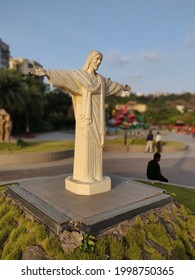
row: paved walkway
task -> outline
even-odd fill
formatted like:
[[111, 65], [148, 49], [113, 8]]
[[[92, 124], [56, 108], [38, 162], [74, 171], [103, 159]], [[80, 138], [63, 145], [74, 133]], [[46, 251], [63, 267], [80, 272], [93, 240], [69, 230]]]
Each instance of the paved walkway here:
[[[163, 140], [178, 141], [185, 142], [188, 146], [188, 150], [174, 153], [162, 153], [161, 161], [160, 164], [163, 175], [168, 178], [170, 183], [181, 185], [189, 187], [195, 188], [195, 139], [191, 135], [171, 133], [163, 135]], [[59, 161], [46, 163], [15, 166], [5, 166], [0, 168], [0, 184], [7, 182], [20, 180], [26, 178], [49, 176], [71, 173], [73, 168], [73, 157]], [[147, 163], [153, 156], [153, 154], [137, 153], [133, 153], [105, 152], [103, 161], [104, 167], [104, 173], [110, 173], [133, 178], [146, 179], [146, 169]], [[74, 133], [51, 132], [51, 133], [37, 134], [33, 141], [47, 140], [53, 141], [57, 140], [74, 139]]]

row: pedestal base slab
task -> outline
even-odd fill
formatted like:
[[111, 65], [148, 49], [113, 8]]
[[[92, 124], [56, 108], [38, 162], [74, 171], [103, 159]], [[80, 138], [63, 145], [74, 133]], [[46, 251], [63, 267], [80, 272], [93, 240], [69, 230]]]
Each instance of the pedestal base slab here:
[[101, 193], [106, 192], [111, 190], [111, 181], [110, 177], [106, 176], [104, 177], [102, 181], [91, 182], [87, 183], [88, 182], [82, 182], [74, 180], [72, 176], [68, 176], [65, 180], [65, 189], [79, 195], [92, 195]]

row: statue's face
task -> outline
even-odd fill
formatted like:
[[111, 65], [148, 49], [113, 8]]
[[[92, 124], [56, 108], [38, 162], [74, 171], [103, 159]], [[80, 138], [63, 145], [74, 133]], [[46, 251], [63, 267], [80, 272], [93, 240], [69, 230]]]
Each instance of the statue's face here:
[[99, 67], [101, 63], [102, 59], [102, 55], [101, 54], [97, 54], [93, 59], [91, 63], [90, 67], [92, 67], [95, 72]]

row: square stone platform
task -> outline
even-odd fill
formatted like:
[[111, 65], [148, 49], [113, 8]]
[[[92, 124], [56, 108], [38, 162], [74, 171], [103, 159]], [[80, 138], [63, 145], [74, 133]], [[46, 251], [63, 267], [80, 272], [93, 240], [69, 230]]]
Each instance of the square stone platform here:
[[58, 234], [65, 229], [80, 229], [85, 232], [97, 233], [100, 232], [106, 228], [113, 226], [127, 219], [133, 218], [136, 215], [154, 208], [160, 207], [172, 201], [171, 197], [164, 193], [162, 189], [148, 186], [131, 180], [130, 179], [109, 174], [107, 175], [111, 178], [112, 186], [111, 191], [99, 194], [88, 196], [86, 196], [75, 194], [65, 189], [64, 184], [64, 180], [69, 174], [65, 175], [48, 177], [42, 177], [24, 180], [21, 182], [9, 186], [6, 192], [12, 199], [16, 201], [29, 211], [34, 216], [44, 223], [53, 231]]

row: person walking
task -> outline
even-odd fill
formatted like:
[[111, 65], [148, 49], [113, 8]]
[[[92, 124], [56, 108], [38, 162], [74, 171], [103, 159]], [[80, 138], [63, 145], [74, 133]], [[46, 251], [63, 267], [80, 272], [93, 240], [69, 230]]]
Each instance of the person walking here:
[[150, 130], [147, 136], [146, 141], [145, 153], [149, 153], [147, 152], [152, 153], [153, 151], [153, 142], [154, 136], [151, 130]]
[[161, 153], [162, 149], [161, 148], [161, 142], [162, 138], [160, 132], [157, 132], [157, 134], [155, 140], [156, 149], [157, 153]]
[[151, 180], [156, 180], [166, 182], [168, 182], [168, 179], [163, 176], [161, 172], [161, 168], [160, 167], [159, 162], [161, 158], [161, 155], [159, 153], [155, 153], [153, 157], [153, 160], [151, 160], [148, 162], [147, 169], [147, 178]]

